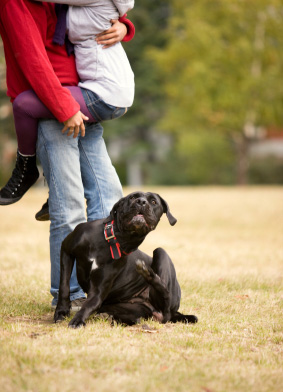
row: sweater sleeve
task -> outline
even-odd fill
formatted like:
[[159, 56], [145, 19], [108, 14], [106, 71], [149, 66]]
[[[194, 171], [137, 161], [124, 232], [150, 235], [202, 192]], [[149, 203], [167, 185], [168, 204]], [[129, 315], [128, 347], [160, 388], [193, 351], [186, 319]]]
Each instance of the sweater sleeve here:
[[6, 2], [4, 7], [1, 10], [1, 21], [7, 35], [16, 60], [24, 75], [39, 98], [48, 108], [60, 122], [65, 121], [79, 111], [79, 105], [74, 99], [69, 91], [63, 87], [55, 74], [46, 52], [44, 42], [35, 21], [26, 6], [23, 0], [11, 0]]
[[135, 27], [133, 23], [127, 18], [127, 14], [125, 14], [125, 15], [119, 18], [119, 21], [124, 24], [126, 25], [127, 29], [127, 33], [123, 40], [121, 41], [126, 42], [127, 42], [133, 39], [135, 34]]

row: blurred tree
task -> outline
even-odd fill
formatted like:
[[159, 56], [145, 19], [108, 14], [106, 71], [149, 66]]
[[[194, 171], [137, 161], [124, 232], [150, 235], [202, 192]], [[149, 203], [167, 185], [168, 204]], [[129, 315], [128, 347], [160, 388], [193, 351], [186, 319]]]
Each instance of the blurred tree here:
[[233, 172], [234, 157], [230, 141], [219, 133], [215, 132], [213, 138], [210, 132], [201, 131], [197, 133], [189, 132], [184, 136], [183, 143], [179, 145], [178, 149], [171, 148], [164, 158], [154, 162], [150, 162], [145, 165], [149, 167], [151, 175], [150, 179], [147, 179], [149, 183], [157, 185], [193, 185], [224, 184], [226, 185], [235, 183]]
[[[136, 26], [136, 38], [124, 46], [135, 74], [136, 90], [134, 105], [122, 119], [103, 123], [105, 135], [109, 150], [123, 184], [186, 184], [235, 183], [235, 154], [237, 158], [237, 172], [238, 182], [245, 182], [248, 163], [246, 151], [250, 139], [265, 125], [282, 125], [282, 106], [283, 86], [280, 82], [283, 62], [281, 51], [283, 41], [282, 0], [237, 0], [230, 2], [223, 0], [155, 0], [139, 0], [128, 16]], [[15, 155], [16, 145], [10, 142], [15, 136], [9, 101], [5, 95], [5, 60], [0, 56], [0, 120], [1, 124], [0, 145], [0, 183], [4, 183], [10, 173], [8, 162]], [[263, 181], [266, 177], [278, 178], [277, 173], [272, 177], [269, 170], [263, 170], [263, 162], [251, 171], [256, 181]], [[6, 170], [1, 177], [1, 168]], [[8, 149], [10, 158], [6, 157]]]
[[160, 81], [159, 72], [157, 67], [153, 60], [147, 57], [147, 51], [150, 45], [160, 49], [164, 48], [167, 38], [166, 28], [170, 9], [170, 0], [140, 0], [135, 3], [135, 8], [127, 15], [133, 22], [136, 28], [135, 39], [123, 45], [135, 74], [135, 80], [136, 86], [134, 103], [125, 116], [118, 120], [108, 122], [103, 124], [105, 129], [104, 135], [109, 146], [109, 150], [123, 183], [130, 183], [133, 185], [138, 185], [146, 181], [149, 175], [145, 163], [149, 161], [154, 161], [157, 147], [155, 138], [152, 136], [156, 131], [156, 121], [159, 120], [162, 112], [164, 93], [160, 88]]
[[[177, 140], [177, 149], [182, 156], [188, 150], [187, 165], [190, 165], [191, 132], [196, 133], [222, 131], [233, 140], [237, 156], [237, 183], [247, 183], [247, 143], [250, 138], [256, 136], [258, 129], [267, 125], [283, 125], [283, 85], [282, 80], [283, 58], [282, 54], [283, 40], [283, 5], [281, 0], [238, 0], [231, 2], [224, 0], [172, 0], [172, 12], [167, 29], [168, 39], [165, 49], [152, 48], [149, 58], [154, 59], [159, 69], [162, 80], [161, 84], [167, 101], [162, 119], [159, 123], [160, 127], [175, 135]], [[212, 143], [211, 148], [210, 155], [214, 147]]]

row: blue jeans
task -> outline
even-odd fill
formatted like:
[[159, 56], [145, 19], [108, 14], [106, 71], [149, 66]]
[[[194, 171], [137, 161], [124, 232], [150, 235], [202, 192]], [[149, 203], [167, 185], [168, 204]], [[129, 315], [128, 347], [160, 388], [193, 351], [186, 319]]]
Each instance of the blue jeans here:
[[89, 111], [95, 119], [99, 122], [118, 118], [122, 116], [126, 113], [128, 109], [124, 107], [116, 107], [107, 103], [103, 101], [101, 97], [94, 92], [86, 89], [81, 88], [82, 94], [87, 107]]
[[[122, 189], [119, 179], [108, 155], [103, 137], [103, 129], [100, 123], [86, 124], [86, 134], [84, 138], [80, 137], [74, 138], [61, 133], [63, 125], [55, 120], [41, 120], [39, 124], [37, 150], [49, 188], [49, 210], [51, 223], [50, 228], [51, 287], [50, 291], [53, 297], [52, 305], [57, 305], [60, 277], [60, 250], [63, 239], [80, 223], [86, 221], [86, 211], [88, 221], [107, 217], [114, 203], [122, 197]], [[70, 283], [70, 299], [73, 300], [84, 296], [84, 292], [78, 284], [76, 276], [76, 268], [74, 268]], [[87, 203], [85, 209], [85, 198]]]

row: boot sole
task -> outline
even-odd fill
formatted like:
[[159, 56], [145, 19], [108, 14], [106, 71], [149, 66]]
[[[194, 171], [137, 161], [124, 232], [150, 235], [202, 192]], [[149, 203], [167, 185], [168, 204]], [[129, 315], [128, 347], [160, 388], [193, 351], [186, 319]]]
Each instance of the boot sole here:
[[39, 177], [39, 172], [38, 175], [28, 189], [20, 196], [16, 198], [8, 198], [10, 199], [4, 198], [0, 198], [0, 205], [8, 205], [13, 204], [20, 200], [26, 193], [35, 183], [37, 181]]
[[11, 199], [7, 199], [1, 198], [0, 201], [0, 205], [8, 205], [13, 204], [20, 200], [24, 195], [22, 196], [17, 198]]

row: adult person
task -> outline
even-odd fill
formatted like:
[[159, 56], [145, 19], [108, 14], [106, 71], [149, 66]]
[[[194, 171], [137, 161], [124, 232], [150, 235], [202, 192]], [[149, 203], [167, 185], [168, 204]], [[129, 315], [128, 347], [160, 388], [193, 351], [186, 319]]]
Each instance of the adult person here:
[[[55, 6], [59, 13], [58, 21], [55, 33], [57, 42], [64, 44], [66, 33], [66, 29], [68, 25], [68, 38], [71, 42], [75, 54], [76, 66], [80, 81], [79, 86], [66, 86], [80, 105], [79, 116], [90, 122], [98, 122], [115, 119], [125, 114], [133, 102], [134, 94], [134, 75], [122, 45], [117, 43], [106, 51], [94, 40], [94, 36], [109, 29], [111, 25], [111, 20], [119, 18], [134, 7], [134, 0], [113, 0], [63, 0], [70, 6], [59, 4]], [[37, 179], [39, 175], [36, 163], [36, 148], [38, 124], [38, 120], [42, 118], [54, 118], [53, 115], [32, 90], [28, 90], [17, 96], [13, 103], [14, 122], [18, 143], [18, 157], [15, 168], [10, 179], [0, 191], [0, 205], [8, 205], [19, 201]], [[84, 137], [85, 130], [82, 122], [81, 128], [75, 127], [73, 137], [77, 137], [79, 130]], [[68, 130], [73, 123], [72, 117], [69, 125], [69, 120], [64, 122], [63, 132]], [[60, 3], [62, 0], [42, 0], [42, 2]], [[70, 129], [67, 136], [73, 133]]]
[[[85, 213], [85, 197], [87, 201], [87, 219], [91, 220], [106, 217], [112, 206], [122, 195], [122, 188], [115, 170], [110, 161], [103, 138], [103, 129], [100, 123], [86, 125], [86, 137], [69, 138], [66, 134], [61, 134], [62, 124], [55, 120], [42, 120], [39, 125], [37, 150], [49, 187], [50, 239], [51, 281], [52, 307], [56, 306], [58, 294], [60, 274], [60, 249], [62, 240], [72, 231], [77, 224], [86, 220]], [[55, 11], [54, 4], [46, 3], [38, 3], [26, 0], [0, 0], [0, 32], [3, 40], [7, 69], [7, 80], [8, 94], [13, 101], [21, 92], [32, 89], [60, 122], [69, 121], [69, 128], [81, 127], [83, 120], [77, 103], [68, 90], [60, 85], [78, 85], [78, 79], [73, 55], [68, 57], [65, 46], [54, 45], [52, 41], [56, 26], [57, 18]], [[84, 293], [77, 283], [75, 268], [71, 278], [71, 294], [72, 308], [76, 311], [80, 306], [80, 299], [84, 298]], [[100, 42], [107, 47], [116, 40], [111, 31], [99, 37]], [[129, 38], [134, 34], [129, 21], [123, 20], [128, 26], [130, 30]], [[73, 117], [73, 125], [69, 120]]]

